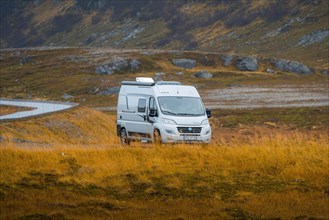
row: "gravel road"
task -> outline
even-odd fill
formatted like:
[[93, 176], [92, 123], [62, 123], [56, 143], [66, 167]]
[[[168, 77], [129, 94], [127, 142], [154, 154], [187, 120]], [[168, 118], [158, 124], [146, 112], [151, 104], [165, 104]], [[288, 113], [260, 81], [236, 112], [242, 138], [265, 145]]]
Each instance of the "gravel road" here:
[[286, 85], [288, 86], [264, 87], [233, 86], [229, 88], [212, 90], [207, 91], [201, 94], [206, 107], [213, 109], [242, 109], [265, 108], [295, 107], [306, 107], [329, 106], [329, 89], [328, 85], [314, 85], [296, 86]]
[[0, 120], [6, 120], [19, 119], [41, 115], [64, 110], [77, 106], [79, 104], [73, 103], [56, 102], [50, 101], [42, 101], [22, 100], [18, 100], [0, 99], [0, 105], [20, 106], [25, 107], [33, 108], [32, 110], [28, 111], [24, 111], [13, 113], [14, 114], [4, 115], [0, 116]]

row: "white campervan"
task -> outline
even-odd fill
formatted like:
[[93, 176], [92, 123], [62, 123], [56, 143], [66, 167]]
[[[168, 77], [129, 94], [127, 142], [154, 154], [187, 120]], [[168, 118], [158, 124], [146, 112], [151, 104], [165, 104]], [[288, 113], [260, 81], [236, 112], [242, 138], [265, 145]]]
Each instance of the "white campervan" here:
[[119, 92], [117, 112], [117, 133], [120, 138], [122, 144], [128, 144], [133, 140], [139, 140], [145, 142], [153, 141], [157, 143], [184, 142], [191, 142], [210, 143], [211, 137], [211, 129], [208, 119], [211, 115], [211, 111], [205, 108], [198, 92], [195, 87], [182, 85], [180, 82], [162, 81], [155, 83], [152, 78], [142, 77], [137, 77], [135, 81], [123, 81]]

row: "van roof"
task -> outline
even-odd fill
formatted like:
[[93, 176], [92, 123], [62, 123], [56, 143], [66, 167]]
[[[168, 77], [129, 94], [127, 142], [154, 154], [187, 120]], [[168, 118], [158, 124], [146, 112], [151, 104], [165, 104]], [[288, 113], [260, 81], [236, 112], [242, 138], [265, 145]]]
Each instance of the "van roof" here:
[[121, 85], [125, 88], [120, 89], [120, 94], [146, 94], [150, 95], [152, 94], [156, 96], [181, 96], [196, 97], [200, 97], [195, 87], [193, 86], [182, 85], [180, 82], [172, 81], [168, 81], [148, 82], [126, 81], [122, 81]]
[[181, 83], [176, 81], [159, 81], [155, 83], [156, 82], [145, 82], [129, 81], [123, 81], [122, 80], [121, 85], [126, 85], [143, 86], [147, 86], [164, 85], [181, 85]]

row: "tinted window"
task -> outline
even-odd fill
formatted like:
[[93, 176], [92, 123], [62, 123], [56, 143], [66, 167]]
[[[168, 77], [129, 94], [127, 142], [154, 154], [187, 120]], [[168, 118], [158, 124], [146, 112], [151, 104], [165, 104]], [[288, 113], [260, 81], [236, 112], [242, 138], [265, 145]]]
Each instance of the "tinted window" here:
[[146, 110], [146, 99], [139, 99], [138, 104], [138, 112], [145, 112]]

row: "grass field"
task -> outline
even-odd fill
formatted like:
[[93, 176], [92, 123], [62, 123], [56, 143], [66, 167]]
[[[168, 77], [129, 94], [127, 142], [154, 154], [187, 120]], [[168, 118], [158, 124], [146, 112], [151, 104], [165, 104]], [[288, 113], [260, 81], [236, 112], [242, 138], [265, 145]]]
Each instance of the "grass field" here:
[[329, 157], [328, 120], [327, 108], [284, 109], [273, 111], [264, 109], [256, 111], [215, 111], [211, 120], [214, 133], [211, 145], [166, 145], [158, 146], [136, 143], [129, 147], [121, 147], [115, 135], [115, 114], [106, 114], [83, 107], [79, 107], [73, 110], [48, 116], [21, 121], [1, 123], [0, 167], [0, 219], [270, 219], [329, 219]]
[[240, 144], [201, 146], [197, 145], [143, 146], [127, 148], [118, 147], [92, 148], [80, 146], [60, 146], [52, 148], [35, 148], [1, 147], [1, 198], [0, 205], [2, 219], [14, 219], [23, 216], [25, 220], [33, 216], [46, 216], [50, 219], [102, 219], [106, 218], [121, 219], [173, 219], [280, 218], [284, 219], [300, 217], [329, 218], [329, 172], [329, 145], [327, 136], [311, 137], [297, 133], [293, 136], [279, 136], [261, 138], [250, 144]]

